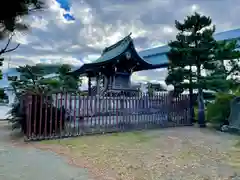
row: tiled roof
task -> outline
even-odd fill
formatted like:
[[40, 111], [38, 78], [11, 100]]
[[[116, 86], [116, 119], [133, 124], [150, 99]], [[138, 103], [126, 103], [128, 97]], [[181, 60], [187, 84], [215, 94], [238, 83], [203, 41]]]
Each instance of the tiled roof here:
[[102, 55], [96, 60], [91, 63], [98, 63], [107, 61], [112, 59], [118, 56], [122, 53], [128, 48], [129, 44], [132, 40], [129, 34], [128, 36], [123, 39], [115, 44], [111, 46], [104, 49]]

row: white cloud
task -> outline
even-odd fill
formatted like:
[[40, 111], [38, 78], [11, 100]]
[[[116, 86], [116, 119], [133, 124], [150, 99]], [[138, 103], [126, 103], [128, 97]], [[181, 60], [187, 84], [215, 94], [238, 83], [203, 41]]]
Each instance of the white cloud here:
[[163, 33], [167, 34], [171, 34], [175, 32], [175, 29], [173, 27], [169, 26], [164, 26], [163, 29]]
[[30, 17], [32, 18], [32, 23], [30, 25], [31, 28], [34, 28], [39, 29], [43, 31], [47, 31], [47, 29], [48, 21], [40, 16], [41, 17], [35, 16]]
[[197, 11], [199, 11], [200, 8], [198, 4], [193, 4], [190, 9], [190, 12], [193, 13]]
[[[35, 64], [40, 62], [51, 63], [68, 63], [77, 66], [81, 66], [83, 62], [88, 63], [98, 58], [104, 48], [111, 45], [131, 32], [134, 39], [135, 47], [139, 50], [154, 47], [168, 43], [175, 35], [174, 20], [178, 20], [182, 21], [185, 16], [195, 11], [202, 12], [212, 17], [214, 22], [217, 26], [217, 31], [227, 30], [233, 28], [240, 27], [240, 22], [238, 19], [238, 14], [240, 7], [240, 0], [210, 1], [201, 1], [197, 0], [187, 1], [165, 0], [153, 0], [145, 1], [141, 0], [135, 1], [120, 1], [104, 0], [98, 1], [70, 0], [71, 7], [69, 11], [62, 9], [59, 3], [54, 0], [48, 0], [49, 9], [34, 14], [23, 19], [30, 27], [29, 31], [22, 34], [18, 33], [15, 38], [16, 42], [21, 43], [21, 46], [14, 52], [5, 55], [11, 59], [10, 67], [26, 64]], [[133, 74], [132, 81], [156, 81], [163, 82], [167, 74], [167, 70], [157, 70], [153, 71], [144, 71]], [[65, 13], [74, 16], [75, 21], [67, 21], [64, 17]], [[8, 67], [8, 63], [5, 61], [3, 69]]]

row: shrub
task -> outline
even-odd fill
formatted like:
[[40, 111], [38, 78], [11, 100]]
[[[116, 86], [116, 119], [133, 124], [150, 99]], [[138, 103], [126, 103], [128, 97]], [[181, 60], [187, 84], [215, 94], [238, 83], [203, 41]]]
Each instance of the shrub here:
[[[35, 98], [33, 98], [31, 111], [30, 113], [31, 115], [29, 119], [25, 118], [27, 117], [25, 113], [27, 111], [22, 107], [21, 107], [19, 102], [15, 102], [12, 106], [12, 108], [9, 112], [10, 116], [12, 117], [8, 120], [12, 125], [13, 130], [14, 129], [21, 129], [21, 130], [26, 136], [27, 132], [27, 120], [31, 121], [30, 122], [31, 130], [33, 132], [35, 128], [35, 135], [42, 135], [46, 132], [48, 134], [53, 132], [57, 133], [64, 129], [65, 125], [65, 110], [63, 107], [59, 108], [54, 107], [47, 103], [40, 100], [42, 96], [35, 96]], [[62, 117], [62, 123], [60, 123], [60, 117]], [[47, 129], [45, 129], [45, 124], [46, 126]]]
[[215, 100], [207, 105], [207, 117], [208, 121], [214, 124], [228, 125], [228, 119], [230, 115], [231, 106], [230, 108], [230, 106], [231, 102], [235, 96], [236, 95], [224, 93], [218, 93], [216, 96]]
[[198, 106], [196, 104], [194, 107], [194, 121], [195, 123], [198, 122]]
[[[196, 104], [194, 107], [194, 114], [195, 118], [194, 116], [194, 121], [195, 123], [198, 122], [198, 107]], [[207, 111], [205, 111], [205, 121], [208, 122], [207, 115]]]
[[24, 127], [22, 126], [23, 124], [24, 119], [26, 119], [24, 114], [20, 107], [20, 103], [19, 102], [15, 100], [15, 102], [11, 105], [12, 107], [10, 110], [7, 114], [11, 115], [8, 118], [9, 123], [13, 124], [12, 125], [12, 129], [14, 130], [15, 129], [21, 129], [23, 132]]

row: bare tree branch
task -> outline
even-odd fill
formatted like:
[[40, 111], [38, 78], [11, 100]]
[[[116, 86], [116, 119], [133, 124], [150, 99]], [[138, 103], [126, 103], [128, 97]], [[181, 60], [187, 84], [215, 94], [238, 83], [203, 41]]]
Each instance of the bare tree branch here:
[[4, 53], [8, 47], [12, 39], [13, 35], [13, 32], [8, 39], [8, 41], [6, 45], [0, 52], [0, 54]]
[[[20, 45], [21, 44], [17, 44], [17, 46], [11, 49], [9, 49], [2, 53], [6, 53], [16, 50]], [[1, 51], [0, 54], [1, 56]]]
[[16, 49], [21, 45], [19, 44], [17, 44], [17, 46], [11, 49], [7, 49], [11, 41], [14, 34], [15, 33], [11, 33], [10, 38], [9, 36], [8, 41], [4, 48], [0, 50], [0, 55], [4, 53], [10, 52], [15, 50]]

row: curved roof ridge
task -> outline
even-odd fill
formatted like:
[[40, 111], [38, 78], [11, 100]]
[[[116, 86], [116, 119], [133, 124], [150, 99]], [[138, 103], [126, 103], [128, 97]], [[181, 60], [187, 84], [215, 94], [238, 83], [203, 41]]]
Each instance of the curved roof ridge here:
[[110, 46], [105, 48], [102, 53], [103, 54], [115, 48], [120, 45], [125, 41], [131, 42], [132, 41], [131, 34], [133, 33], [131, 33], [125, 37], [121, 40]]
[[124, 38], [113, 45], [107, 48], [105, 48], [105, 49], [99, 58], [98, 58], [94, 61], [90, 63], [87, 64], [91, 64], [105, 62], [112, 59], [121, 54], [122, 54], [122, 52], [126, 50], [131, 42], [132, 42], [132, 38], [129, 36], [132, 34], [130, 34]]

